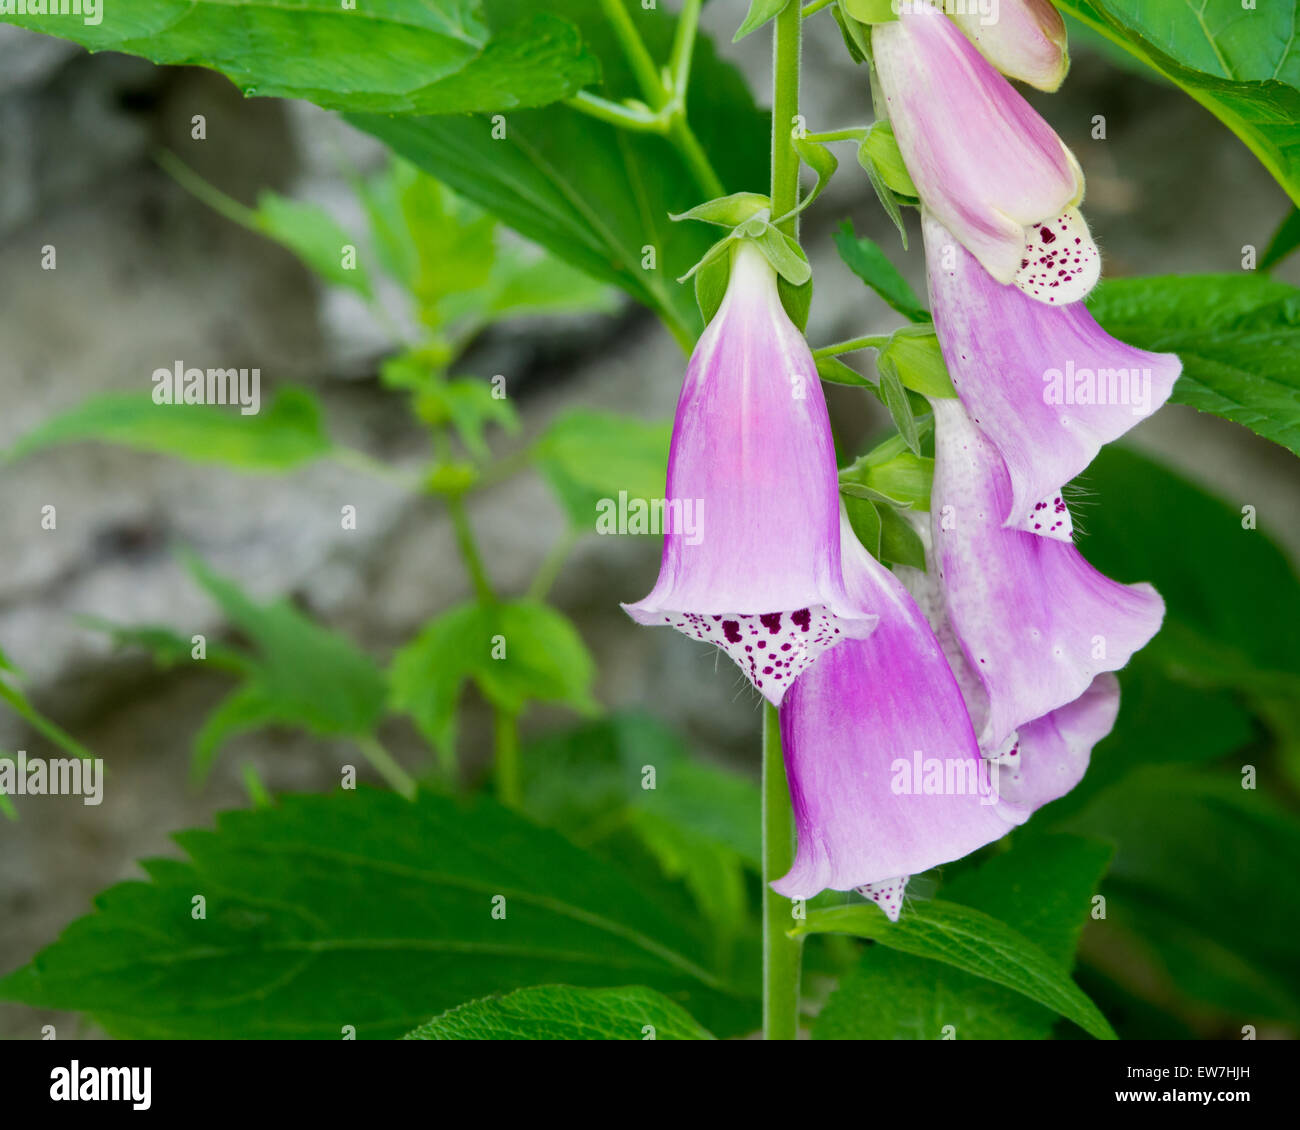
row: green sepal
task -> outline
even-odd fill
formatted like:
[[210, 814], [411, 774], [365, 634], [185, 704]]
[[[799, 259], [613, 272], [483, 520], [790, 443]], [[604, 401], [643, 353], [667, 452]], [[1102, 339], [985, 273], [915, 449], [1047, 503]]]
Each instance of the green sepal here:
[[873, 382], [853, 369], [837, 357], [831, 356], [818, 356], [814, 354], [816, 368], [820, 378], [824, 381], [835, 384], [859, 387], [873, 387]]
[[868, 161], [875, 166], [885, 184], [897, 195], [916, 199], [919, 194], [903, 160], [892, 125], [885, 119], [874, 121], [864, 138], [857, 157], [865, 169]]
[[669, 215], [673, 221], [696, 220], [733, 229], [756, 217], [766, 220], [770, 214], [771, 202], [767, 196], [750, 192], [742, 192], [704, 202], [683, 213]]
[[738, 42], [756, 30], [777, 17], [790, 3], [798, 0], [751, 0], [748, 13], [742, 24], [733, 37], [732, 43]]
[[952, 384], [935, 331], [932, 326], [919, 324], [902, 327], [892, 334], [888, 344], [880, 351], [877, 363], [891, 365], [897, 373], [903, 386], [926, 397], [943, 398], [954, 398], [958, 395]]
[[898, 15], [894, 10], [894, 0], [841, 0], [842, 7], [849, 18], [868, 25], [890, 22], [897, 19]]

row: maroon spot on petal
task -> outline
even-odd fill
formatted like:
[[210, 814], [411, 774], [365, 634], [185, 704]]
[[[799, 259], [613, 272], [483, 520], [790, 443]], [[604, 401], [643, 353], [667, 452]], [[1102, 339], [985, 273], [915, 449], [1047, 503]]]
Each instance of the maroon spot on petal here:
[[733, 620], [727, 620], [722, 625], [727, 640], [732, 643], [739, 643], [742, 639], [738, 622]]

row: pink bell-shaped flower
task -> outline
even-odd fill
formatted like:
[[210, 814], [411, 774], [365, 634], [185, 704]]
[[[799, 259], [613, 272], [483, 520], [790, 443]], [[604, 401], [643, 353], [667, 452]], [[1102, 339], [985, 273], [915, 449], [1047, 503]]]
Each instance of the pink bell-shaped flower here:
[[777, 705], [800, 672], [841, 639], [870, 634], [877, 616], [848, 600], [841, 573], [838, 481], [829, 417], [812, 353], [780, 303], [776, 273], [752, 242], [737, 245], [725, 299], [693, 352], [677, 407], [668, 466], [665, 537], [659, 578], [650, 595], [624, 609], [641, 624], [664, 624], [723, 648], [768, 700]]
[[934, 399], [936, 457], [931, 502], [932, 561], [948, 622], [987, 697], [987, 710], [979, 723], [979, 745], [988, 755], [1008, 753], [1020, 728], [1080, 699], [1102, 673], [1118, 670], [1159, 631], [1165, 603], [1149, 584], [1122, 585], [1094, 570], [1069, 540], [1044, 535], [1053, 522], [1069, 528], [1069, 511], [1059, 496], [1045, 509], [1043, 531], [1033, 533], [1004, 527], [1003, 518], [1011, 507], [1011, 479], [997, 449], [973, 423], [958, 399]]
[[1102, 446], [1117, 438], [1165, 404], [1182, 369], [1178, 356], [1133, 348], [1107, 335], [1080, 301], [1054, 308], [994, 280], [931, 214], [922, 215], [930, 296], [939, 340], [954, 388], [975, 424], [997, 448], [1011, 479], [1012, 497], [1004, 519], [1007, 525], [1069, 540], [1068, 522], [1044, 521], [1045, 499], [1054, 512], [1060, 488], [1088, 467]]
[[[999, 283], [1017, 285], [1035, 300], [1062, 303], [1084, 297], [1100, 277], [1100, 258], [1077, 207], [1084, 194], [1084, 177], [1075, 157], [1045, 121], [944, 14], [925, 4], [906, 4], [896, 20], [873, 26], [872, 38], [875, 62], [893, 130], [905, 163], [922, 202]], [[1057, 252], [1068, 244], [1072, 251], [1066, 261]]]
[[986, 59], [1002, 74], [1048, 92], [1059, 89], [1069, 68], [1066, 30], [1063, 18], [1050, 0], [998, 0], [992, 12], [982, 11], [983, 4], [955, 4], [948, 15]]
[[859, 889], [896, 919], [907, 876], [962, 856], [1000, 837], [1029, 815], [1001, 801], [990, 781], [990, 766], [982, 758], [959, 687], [932, 629], [901, 582], [861, 546], [845, 519], [842, 539], [846, 581], [852, 598], [879, 611], [880, 623], [869, 639], [847, 641], [822, 654], [789, 689], [780, 712], [784, 757], [797, 826], [797, 855], [790, 873], [771, 884], [777, 892], [791, 898], [809, 898], [825, 889]]

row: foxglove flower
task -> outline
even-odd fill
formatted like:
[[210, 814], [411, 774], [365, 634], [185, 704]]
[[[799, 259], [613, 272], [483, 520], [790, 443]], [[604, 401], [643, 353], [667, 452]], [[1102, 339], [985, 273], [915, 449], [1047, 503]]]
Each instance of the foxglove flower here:
[[907, 876], [960, 857], [1001, 836], [1029, 813], [997, 799], [958, 685], [929, 624], [900, 581], [862, 547], [844, 519], [842, 539], [845, 578], [851, 598], [880, 612], [880, 624], [868, 639], [847, 641], [822, 654], [788, 690], [780, 714], [784, 756], [797, 827], [797, 856], [790, 872], [771, 886], [791, 899], [810, 897], [825, 889], [859, 889], [896, 919]]
[[872, 34], [876, 68], [898, 145], [922, 202], [999, 283], [1015, 284], [1036, 300], [1062, 303], [1084, 297], [1099, 278], [1100, 258], [1077, 207], [1084, 194], [1084, 179], [1077, 160], [1052, 129], [944, 14], [926, 5], [906, 5], [897, 20], [875, 25]]
[[869, 635], [877, 616], [848, 600], [841, 573], [837, 470], [827, 409], [810, 349], [780, 304], [775, 271], [751, 242], [736, 247], [730, 281], [722, 304], [694, 350], [677, 407], [667, 473], [667, 514], [694, 512], [698, 528], [688, 534], [682, 522], [672, 522], [665, 535], [659, 580], [648, 597], [624, 609], [641, 624], [666, 624], [727, 651], [766, 699], [777, 705], [800, 672], [841, 639]]
[[1002, 74], [1027, 83], [1043, 91], [1052, 92], [1059, 88], [1068, 70], [1067, 36], [1063, 18], [1050, 0], [998, 0], [992, 19], [979, 11], [980, 5], [959, 3], [948, 15], [986, 59]]
[[[1083, 778], [1093, 747], [1113, 729], [1119, 706], [1119, 684], [1113, 673], [1098, 674], [1078, 699], [1023, 724], [998, 747], [981, 748], [981, 755], [992, 765], [991, 778], [999, 800], [998, 812], [1010, 823], [1019, 823], [1038, 808], [1066, 794]], [[948, 618], [934, 557], [929, 522], [913, 523], [926, 548], [927, 572], [900, 566], [896, 572], [930, 623], [959, 686], [977, 734], [986, 731], [989, 715], [989, 697], [982, 680], [968, 660]]]
[[[948, 621], [988, 699], [978, 733], [980, 748], [996, 757], [1010, 752], [1020, 728], [1080, 699], [1102, 673], [1117, 670], [1157, 632], [1163, 617], [1164, 603], [1149, 584], [1121, 585], [1097, 572], [1059, 531], [1050, 536], [1004, 527], [1003, 518], [1011, 507], [1011, 478], [997, 449], [973, 423], [958, 399], [935, 399], [933, 403], [937, 436], [931, 517], [934, 566]], [[1070, 528], [1068, 508], [1058, 495], [1045, 510], [1044, 523]]]
[[938, 336], [954, 387], [973, 420], [998, 449], [1011, 479], [1011, 501], [1003, 518], [1009, 526], [1070, 540], [1064, 507], [1056, 497], [1061, 487], [1084, 470], [1102, 447], [1154, 412], [1168, 399], [1182, 366], [1176, 354], [1146, 352], [1108, 336], [1080, 301], [1053, 309], [992, 278], [932, 215], [922, 213], [930, 296]]

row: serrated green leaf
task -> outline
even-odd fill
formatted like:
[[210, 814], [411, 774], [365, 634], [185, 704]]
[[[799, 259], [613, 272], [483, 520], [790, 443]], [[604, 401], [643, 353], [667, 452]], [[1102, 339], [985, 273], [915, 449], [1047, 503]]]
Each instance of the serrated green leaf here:
[[195, 555], [187, 553], [184, 560], [192, 574], [253, 646], [241, 687], [207, 720], [196, 741], [195, 770], [201, 777], [226, 739], [236, 733], [271, 723], [300, 727], [314, 734], [356, 737], [368, 734], [380, 723], [388, 691], [382, 673], [368, 655], [356, 648], [347, 638], [312, 621], [285, 599], [264, 605], [252, 599], [234, 582], [219, 575]]
[[1247, 10], [1240, 0], [1205, 0], [1197, 6], [1181, 0], [1059, 0], [1058, 6], [1166, 76], [1233, 130], [1261, 161], [1298, 205], [1300, 201], [1300, 47], [1295, 34], [1296, 16], [1294, 5], [1262, 3]]
[[1009, 988], [1071, 1020], [1098, 1039], [1115, 1039], [1113, 1029], [1093, 1004], [1044, 952], [1024, 935], [984, 913], [957, 904], [935, 901], [912, 905], [899, 923], [891, 923], [877, 906], [864, 903], [813, 911], [790, 932], [797, 936], [825, 932], [846, 933], [875, 940], [881, 945], [956, 967], [992, 983]]
[[283, 472], [327, 455], [333, 450], [316, 397], [301, 388], [281, 388], [270, 405], [255, 415], [242, 415], [238, 409], [204, 405], [155, 404], [149, 392], [110, 394], [91, 398], [20, 437], [5, 453], [5, 461], [15, 461], [42, 449], [77, 442], [97, 441], [117, 444], [137, 450], [168, 455], [199, 463], [217, 463], [245, 472], [268, 473]]
[[[339, 1038], [350, 1025], [358, 1038], [396, 1038], [445, 1008], [528, 984], [555, 983], [594, 988], [632, 980], [664, 993], [722, 1036], [746, 1030], [755, 1022], [756, 1001], [724, 984], [707, 966], [707, 947], [692, 921], [674, 918], [654, 884], [636, 883], [558, 836], [484, 799], [470, 804], [429, 795], [410, 803], [391, 793], [365, 789], [324, 796], [282, 796], [272, 809], [223, 813], [214, 831], [188, 831], [176, 837], [187, 859], [146, 861], [149, 881], [117, 884], [98, 895], [95, 912], [73, 923], [29, 964], [0, 980], [0, 997], [38, 1007], [84, 1012], [113, 1036], [144, 1038]], [[196, 894], [206, 898], [205, 917], [192, 915]]]
[[[713, 240], [702, 224], [697, 232], [673, 223], [668, 216], [690, 209], [706, 194], [674, 149], [661, 137], [622, 131], [568, 107], [555, 105], [543, 110], [511, 113], [499, 138], [488, 118], [352, 116], [351, 120], [515, 229], [598, 280], [616, 285], [659, 313], [685, 347], [694, 340], [702, 324], [690, 290], [674, 283], [707, 251]], [[771, 123], [758, 109], [737, 70], [719, 60], [706, 36], [697, 40], [687, 107], [696, 136], [727, 191], [744, 191], [766, 182]], [[615, 102], [643, 96], [620, 45], [599, 8], [585, 0], [556, 0], [549, 9], [575, 25], [603, 68], [599, 95]], [[665, 10], [637, 11], [637, 27], [653, 57], [667, 59], [671, 49], [675, 20]], [[488, 10], [503, 23], [523, 18], [531, 9], [530, 0], [492, 0]]]
[[702, 1040], [714, 1038], [685, 1011], [660, 993], [642, 986], [606, 989], [584, 989], [561, 985], [543, 985], [518, 990], [500, 997], [472, 1001], [451, 1010], [408, 1033], [406, 1040]]
[[[846, 976], [814, 1023], [814, 1039], [1041, 1039], [1049, 1037], [1055, 1014], [1042, 1005], [954, 966], [942, 966], [909, 953], [872, 945], [863, 951], [855, 968]], [[975, 908], [1006, 923], [1041, 948], [1045, 957], [1068, 975], [1080, 932], [1091, 911], [1093, 894], [1113, 852], [1108, 845], [1072, 836], [1052, 835], [1014, 842], [1012, 848], [943, 884], [944, 899]]]
[[328, 109], [388, 113], [458, 114], [545, 105], [563, 99], [600, 78], [599, 65], [572, 24], [550, 13], [535, 13], [507, 24], [493, 20], [491, 32], [482, 5], [474, 0], [375, 0], [363, 10], [346, 10], [335, 0], [119, 0], [107, 20], [93, 25], [65, 15], [4, 15], [5, 22], [77, 41], [93, 51], [108, 50], [141, 56], [159, 64], [202, 65], [222, 72], [247, 95], [308, 99]]
[[1123, 340], [1146, 349], [1177, 352], [1185, 370], [1173, 388], [1172, 401], [1218, 415], [1242, 425], [1300, 455], [1300, 289], [1259, 274], [1168, 276], [1108, 281], [1088, 299], [1093, 315], [1111, 332]]
[[720, 962], [733, 956], [735, 942], [753, 927], [745, 871], [757, 874], [760, 868], [759, 795], [755, 781], [691, 759], [681, 739], [655, 720], [641, 715], [614, 715], [567, 732], [550, 734], [527, 745], [523, 758], [525, 810], [582, 842], [598, 848], [607, 843], [611, 857], [625, 862], [628, 854], [618, 833], [626, 829], [653, 855], [660, 873], [685, 880], [701, 915], [711, 923]]

